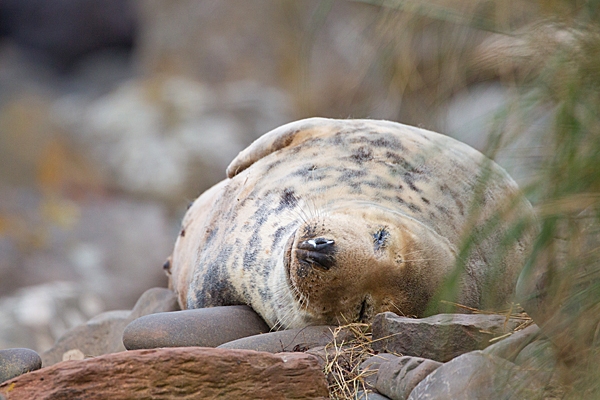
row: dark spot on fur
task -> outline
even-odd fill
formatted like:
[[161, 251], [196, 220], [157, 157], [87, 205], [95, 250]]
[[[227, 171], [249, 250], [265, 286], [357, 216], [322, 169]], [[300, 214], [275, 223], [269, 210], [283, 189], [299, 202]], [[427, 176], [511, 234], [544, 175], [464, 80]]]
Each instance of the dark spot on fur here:
[[349, 182], [348, 184], [350, 188], [351, 193], [356, 194], [362, 194], [362, 183], [360, 182]]
[[361, 146], [355, 150], [350, 157], [351, 160], [356, 163], [361, 164], [366, 161], [370, 161], [374, 158], [373, 157], [371, 149], [365, 146]]
[[266, 167], [265, 172], [268, 172], [275, 167], [283, 163], [284, 161], [283, 159], [279, 159], [272, 162]]
[[205, 243], [205, 247], [209, 245], [211, 243], [219, 229], [218, 227], [213, 227], [215, 228], [209, 228], [206, 230]]
[[182, 228], [180, 232], [180, 236], [183, 237], [185, 236], [186, 232], [185, 228]]
[[261, 240], [259, 232], [255, 231], [246, 245], [246, 246], [243, 258], [243, 266], [246, 268], [251, 266], [255, 264], [257, 260], [257, 256], [261, 245]]
[[339, 180], [343, 182], [347, 182], [354, 179], [355, 178], [359, 178], [363, 177], [367, 175], [367, 171], [363, 169], [350, 169], [346, 168], [341, 171], [341, 174]]
[[319, 181], [327, 178], [326, 170], [323, 168], [319, 168], [313, 164], [308, 164], [310, 165], [305, 165], [301, 167], [297, 170], [292, 173], [291, 176], [298, 176], [306, 178], [308, 180], [314, 180]]
[[449, 210], [444, 206], [440, 205], [436, 205], [436, 207], [440, 213], [441, 213], [447, 216], [449, 215]]
[[[464, 215], [464, 206], [462, 202], [459, 198], [459, 195], [446, 184], [445, 183], [439, 186], [442, 193], [446, 196], [450, 197], [456, 204], [458, 208], [460, 215]], [[485, 201], [484, 204], [485, 206]]]
[[421, 197], [421, 199], [424, 203], [429, 204], [430, 204], [430, 202], [427, 198], [423, 197]]
[[402, 198], [398, 196], [396, 196], [396, 201], [401, 204], [406, 204], [405, 200]]
[[408, 206], [410, 210], [412, 210], [414, 212], [421, 212], [421, 209], [416, 205], [412, 203], [411, 202]]
[[205, 271], [204, 280], [202, 285], [196, 290], [196, 300], [194, 304], [187, 304], [192, 308], [201, 308], [214, 306], [231, 305], [240, 305], [244, 304], [238, 297], [234, 289], [227, 281], [222, 279], [219, 269], [214, 265], [210, 265]]
[[295, 207], [298, 203], [298, 199], [295, 195], [295, 191], [291, 188], [285, 188], [282, 193], [280, 197], [280, 201], [278, 206], [276, 210], [278, 212], [282, 211], [283, 209], [287, 209]]
[[[401, 151], [405, 150], [404, 146], [401, 143], [397, 138], [389, 136], [390, 137], [380, 137], [374, 140], [370, 140], [370, 144], [375, 147], [382, 147], [390, 149], [400, 150]], [[378, 134], [380, 133], [375, 133]]]
[[273, 240], [271, 246], [271, 253], [274, 253], [276, 249], [283, 240], [287, 240], [289, 238], [289, 234], [294, 231], [298, 223], [294, 221], [287, 225], [279, 227], [275, 231], [272, 235]]
[[367, 186], [374, 188], [385, 190], [394, 190], [398, 187], [397, 186], [385, 181], [381, 178], [377, 177], [373, 180], [364, 181], [363, 183]]
[[420, 189], [415, 186], [414, 181], [415, 183], [415, 178], [412, 172], [405, 172], [403, 176], [403, 178], [404, 182], [408, 185], [410, 189], [418, 193], [422, 192], [421, 191]]

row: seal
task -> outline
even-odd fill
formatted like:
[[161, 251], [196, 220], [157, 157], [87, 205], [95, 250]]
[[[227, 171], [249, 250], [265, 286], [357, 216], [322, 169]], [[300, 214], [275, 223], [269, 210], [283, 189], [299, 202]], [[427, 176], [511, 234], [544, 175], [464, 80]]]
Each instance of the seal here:
[[192, 204], [184, 217], [168, 269], [171, 288], [176, 291], [182, 309], [247, 304], [260, 314], [272, 329], [293, 328], [321, 324], [338, 324], [369, 320], [377, 313], [389, 311], [408, 316], [423, 316], [433, 300], [440, 301], [440, 289], [453, 283], [457, 291], [448, 299], [470, 307], [491, 307], [503, 305], [511, 299], [517, 277], [523, 265], [534, 234], [516, 226], [533, 217], [531, 205], [520, 193], [516, 184], [502, 168], [469, 146], [441, 134], [389, 121], [311, 118], [287, 124], [265, 134], [240, 153], [227, 168], [227, 178], [204, 193]]

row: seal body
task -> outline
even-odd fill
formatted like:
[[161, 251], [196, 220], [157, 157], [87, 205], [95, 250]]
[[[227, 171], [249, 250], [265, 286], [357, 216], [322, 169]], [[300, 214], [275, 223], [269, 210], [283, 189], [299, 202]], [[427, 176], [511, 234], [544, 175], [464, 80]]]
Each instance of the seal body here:
[[472, 307], [490, 307], [503, 305], [510, 300], [533, 234], [513, 227], [533, 217], [531, 206], [520, 194], [516, 185], [503, 169], [469, 146], [437, 133], [388, 121], [311, 118], [287, 124], [262, 136], [236, 157], [227, 169], [228, 178], [208, 190], [195, 201], [184, 217], [181, 232], [176, 242], [170, 268], [170, 285], [178, 294], [182, 309], [225, 305], [248, 304], [274, 329], [370, 320], [376, 313], [387, 311], [409, 316], [421, 316], [444, 285], [454, 284], [456, 292], [448, 299]]

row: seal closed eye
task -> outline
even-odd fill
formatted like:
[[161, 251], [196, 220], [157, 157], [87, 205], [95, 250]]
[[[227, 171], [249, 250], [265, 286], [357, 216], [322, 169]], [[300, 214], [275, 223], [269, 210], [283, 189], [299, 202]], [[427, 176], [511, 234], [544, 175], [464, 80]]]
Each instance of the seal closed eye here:
[[[274, 329], [370, 320], [377, 312], [392, 311], [406, 315], [422, 316], [436, 292], [458, 265], [462, 265], [457, 297], [450, 300], [472, 307], [502, 306], [511, 299], [515, 281], [522, 266], [535, 232], [526, 230], [520, 237], [508, 237], [509, 229], [515, 222], [534, 218], [531, 206], [521, 195], [513, 180], [497, 165], [469, 146], [437, 133], [388, 121], [311, 118], [284, 125], [260, 137], [233, 160], [227, 169], [227, 178], [200, 196], [185, 214], [181, 231], [187, 233], [177, 238], [170, 265], [170, 287], [176, 291], [182, 309], [248, 303]], [[457, 255], [465, 237], [481, 231], [469, 255], [458, 261]], [[502, 215], [494, 231], [484, 229], [488, 221], [496, 215]], [[469, 215], [470, 206], [475, 200], [479, 208], [476, 216]], [[473, 197], [482, 192], [481, 200]]]

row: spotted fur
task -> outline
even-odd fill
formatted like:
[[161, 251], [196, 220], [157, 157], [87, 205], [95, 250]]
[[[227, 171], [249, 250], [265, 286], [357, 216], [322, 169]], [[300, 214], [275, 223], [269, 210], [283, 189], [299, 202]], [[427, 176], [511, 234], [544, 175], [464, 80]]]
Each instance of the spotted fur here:
[[[264, 135], [237, 156], [227, 169], [228, 178], [199, 197], [186, 212], [172, 258], [169, 285], [178, 292], [182, 308], [194, 308], [240, 304], [249, 304], [274, 328], [367, 319], [375, 312], [390, 310], [406, 314], [421, 314], [441, 283], [451, 272], [468, 233], [481, 231], [481, 237], [465, 260], [458, 300], [477, 308], [485, 303], [484, 292], [494, 279], [494, 305], [506, 301], [511, 294], [532, 235], [525, 234], [517, 243], [504, 244], [508, 250], [499, 254], [498, 249], [511, 223], [518, 219], [531, 218], [531, 206], [519, 194], [516, 184], [501, 168], [470, 147], [440, 134], [392, 122], [368, 120], [335, 120], [312, 118], [285, 125]], [[365, 241], [348, 236], [344, 248], [331, 225], [352, 224], [354, 218], [367, 221], [358, 228], [347, 227], [349, 232], [364, 230]], [[326, 277], [349, 267], [348, 275], [359, 274], [362, 284], [360, 297], [353, 298], [356, 288], [344, 280], [344, 273], [332, 280]], [[394, 251], [393, 260], [382, 264], [377, 257], [383, 251]], [[338, 241], [341, 247], [332, 248], [329, 255], [323, 250], [312, 250], [329, 245], [324, 240]], [[491, 230], [486, 228], [498, 212], [504, 216]], [[394, 285], [372, 279], [385, 279], [386, 274], [393, 274]], [[380, 286], [403, 295], [378, 293]], [[352, 256], [354, 239], [361, 252]], [[373, 254], [366, 255], [364, 246], [373, 246]], [[340, 305], [328, 308], [328, 302]], [[316, 242], [322, 236], [331, 238]]]

